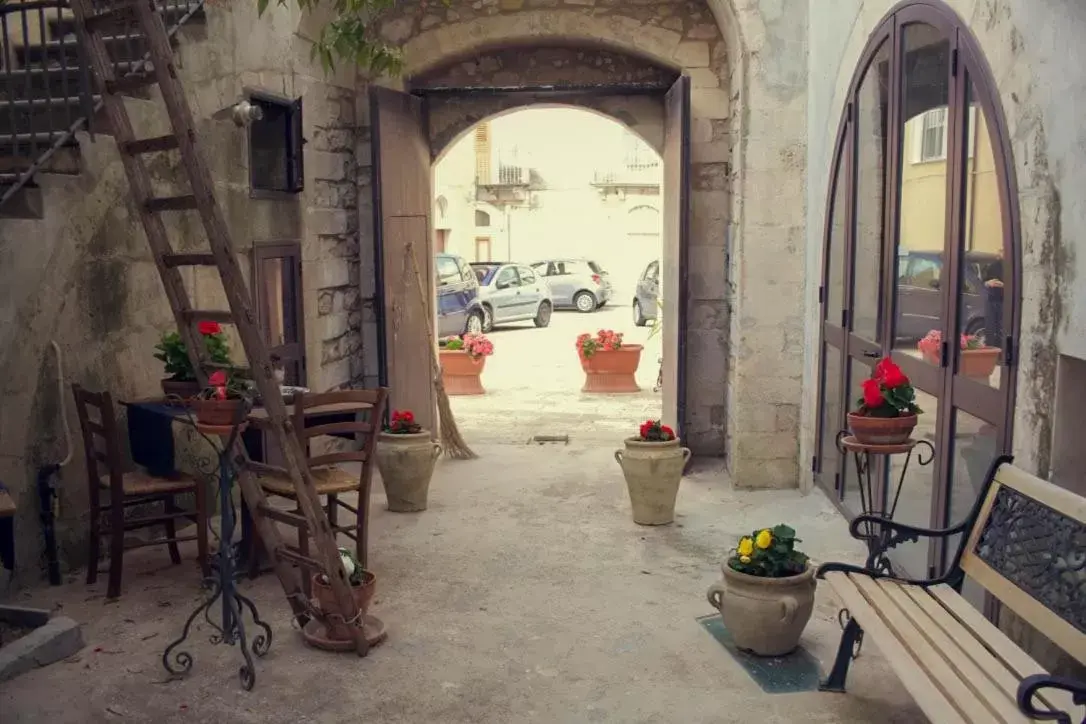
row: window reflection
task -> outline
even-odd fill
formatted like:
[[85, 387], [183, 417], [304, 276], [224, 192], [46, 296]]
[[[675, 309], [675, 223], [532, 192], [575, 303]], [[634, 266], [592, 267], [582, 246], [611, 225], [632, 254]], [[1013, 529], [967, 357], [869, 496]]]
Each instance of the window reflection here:
[[904, 29], [904, 86], [901, 137], [901, 160], [896, 288], [895, 349], [935, 365], [940, 363], [944, 329], [942, 288], [945, 281], [946, 254], [944, 250], [946, 231], [948, 115], [950, 57], [948, 40], [934, 27], [912, 23]]
[[1003, 320], [1005, 271], [1003, 261], [1003, 221], [995, 161], [988, 126], [983, 109], [976, 103], [974, 86], [970, 83], [968, 87], [968, 102], [965, 174], [962, 287], [958, 302], [960, 324], [963, 333], [957, 370], [959, 374], [997, 388], [1001, 385], [1002, 346], [1005, 335]]

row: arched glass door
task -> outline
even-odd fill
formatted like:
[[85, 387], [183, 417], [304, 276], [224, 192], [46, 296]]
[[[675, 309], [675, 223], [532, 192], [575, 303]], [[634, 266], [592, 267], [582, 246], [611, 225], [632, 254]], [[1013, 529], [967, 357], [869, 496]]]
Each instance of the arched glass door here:
[[[917, 466], [915, 457], [905, 473], [896, 519], [935, 528], [961, 519], [971, 506], [991, 460], [1010, 446], [1010, 402], [1013, 398], [1016, 300], [1017, 221], [1004, 126], [990, 78], [970, 36], [953, 13], [920, 3], [898, 9], [871, 37], [851, 88], [839, 135], [827, 209], [823, 281], [820, 410], [815, 468], [817, 480], [851, 516], [859, 511], [858, 479], [849, 459], [839, 453], [834, 442], [860, 395], [860, 386], [877, 360], [890, 355], [913, 381], [923, 413], [914, 436], [931, 442], [937, 454], [929, 467]], [[925, 576], [943, 568], [946, 550], [913, 544], [898, 551], [897, 561], [912, 575]], [[902, 475], [902, 456], [875, 472], [883, 488], [893, 490]]]

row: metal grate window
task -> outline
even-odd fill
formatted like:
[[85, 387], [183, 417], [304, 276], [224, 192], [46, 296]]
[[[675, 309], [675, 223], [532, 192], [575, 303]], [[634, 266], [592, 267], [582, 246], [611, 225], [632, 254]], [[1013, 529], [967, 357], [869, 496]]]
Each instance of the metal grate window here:
[[917, 161], [922, 162], [945, 160], [947, 153], [947, 108], [943, 107], [926, 111], [921, 117], [919, 123], [919, 151]]
[[302, 121], [302, 107], [300, 98], [292, 101], [262, 94], [251, 94], [250, 102], [262, 110], [264, 116], [259, 120], [253, 121], [249, 128], [250, 172], [250, 183], [253, 191], [265, 191], [287, 193], [298, 193], [304, 188]]

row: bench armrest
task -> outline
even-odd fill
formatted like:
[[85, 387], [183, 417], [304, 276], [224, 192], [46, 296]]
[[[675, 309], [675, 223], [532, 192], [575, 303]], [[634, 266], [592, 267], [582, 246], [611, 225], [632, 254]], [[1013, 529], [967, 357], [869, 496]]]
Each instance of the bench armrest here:
[[1041, 689], [1050, 688], [1057, 689], [1071, 694], [1073, 703], [1077, 706], [1086, 705], [1086, 683], [1066, 677], [1053, 676], [1044, 674], [1030, 675], [1021, 681], [1017, 691], [1017, 704], [1021, 712], [1032, 719], [1042, 721], [1053, 721], [1059, 724], [1075, 724], [1072, 718], [1072, 712], [1064, 712], [1046, 708], [1039, 708], [1034, 701], [1034, 697]]
[[[968, 519], [952, 527], [943, 529], [929, 529], [895, 521], [877, 514], [864, 514], [854, 518], [849, 525], [849, 531], [853, 538], [865, 541], [871, 539], [881, 541], [878, 551], [884, 553], [888, 550], [904, 542], [917, 541], [921, 536], [931, 538], [947, 537], [964, 532], [970, 527], [972, 520]], [[866, 534], [860, 532], [860, 525], [866, 525], [870, 533]]]

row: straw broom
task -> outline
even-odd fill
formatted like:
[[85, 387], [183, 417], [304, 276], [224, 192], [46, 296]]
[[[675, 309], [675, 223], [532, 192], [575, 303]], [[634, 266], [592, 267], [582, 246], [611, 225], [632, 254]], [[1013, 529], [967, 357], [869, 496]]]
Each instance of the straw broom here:
[[[443, 454], [451, 458], [460, 460], [475, 459], [479, 456], [472, 451], [463, 438], [457, 426], [443, 382], [434, 329], [428, 323], [426, 327], [431, 355], [431, 364], [433, 383], [437, 398], [440, 432]], [[428, 296], [414, 251], [414, 242], [407, 241], [405, 252], [410, 261], [421, 308], [426, 309], [428, 305]]]

